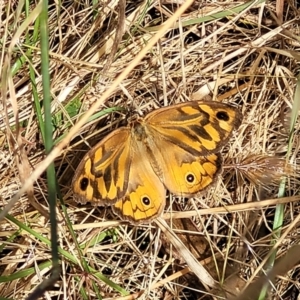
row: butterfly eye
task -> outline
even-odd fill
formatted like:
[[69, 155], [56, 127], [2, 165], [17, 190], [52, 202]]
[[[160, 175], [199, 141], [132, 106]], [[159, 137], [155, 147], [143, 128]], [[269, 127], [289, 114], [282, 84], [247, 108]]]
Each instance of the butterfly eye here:
[[150, 205], [150, 201], [149, 197], [145, 196], [143, 196], [142, 199], [142, 203], [147, 206]]
[[217, 111], [216, 117], [220, 120], [227, 121], [229, 120], [229, 116], [227, 112], [225, 111], [219, 111], [218, 113]]
[[85, 177], [81, 179], [80, 182], [80, 188], [83, 192], [84, 191], [87, 189], [89, 182], [88, 178]]
[[186, 175], [186, 181], [189, 183], [193, 183], [195, 180], [195, 176], [193, 174], [189, 173]]

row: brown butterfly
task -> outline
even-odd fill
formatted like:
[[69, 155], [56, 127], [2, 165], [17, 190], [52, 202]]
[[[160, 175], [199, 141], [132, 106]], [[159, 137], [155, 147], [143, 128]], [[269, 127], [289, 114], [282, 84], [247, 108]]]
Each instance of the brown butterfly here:
[[140, 118], [132, 122], [126, 127], [122, 127], [114, 131], [107, 136], [86, 154], [76, 170], [72, 183], [75, 200], [81, 203], [90, 202], [94, 205], [112, 205], [114, 212], [122, 218], [130, 221], [135, 224], [150, 221], [161, 214], [165, 206], [166, 189], [177, 196], [188, 197], [195, 196], [213, 182], [220, 173], [222, 168], [222, 160], [219, 151], [227, 142], [233, 130], [241, 125], [242, 115], [238, 109], [227, 104], [210, 101], [192, 101], [154, 110], [144, 118]]

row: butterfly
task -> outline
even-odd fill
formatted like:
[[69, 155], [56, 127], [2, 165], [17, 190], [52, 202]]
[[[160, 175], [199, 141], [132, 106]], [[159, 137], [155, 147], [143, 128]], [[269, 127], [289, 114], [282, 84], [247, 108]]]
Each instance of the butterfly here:
[[144, 118], [138, 118], [130, 123], [125, 127], [120, 127], [109, 134], [90, 150], [86, 154], [76, 169], [72, 184], [74, 199], [83, 204], [89, 202], [97, 206], [112, 206], [114, 213], [134, 224], [146, 223], [161, 215], [165, 206], [166, 190], [177, 196], [186, 197], [196, 196], [215, 181], [222, 169], [222, 158], [220, 152], [221, 148], [227, 143], [233, 131], [240, 126], [242, 119], [242, 114], [237, 108], [230, 105], [213, 101], [191, 101], [154, 110]]

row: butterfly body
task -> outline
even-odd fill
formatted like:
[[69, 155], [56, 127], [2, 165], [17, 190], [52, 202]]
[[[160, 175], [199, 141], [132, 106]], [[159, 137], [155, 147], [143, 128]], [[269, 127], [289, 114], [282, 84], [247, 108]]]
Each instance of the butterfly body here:
[[193, 101], [162, 108], [149, 113], [146, 117], [135, 120], [126, 127], [122, 127], [114, 131], [95, 146], [87, 153], [76, 170], [72, 183], [75, 199], [79, 202], [84, 203], [88, 201], [96, 205], [112, 205], [115, 213], [134, 223], [149, 221], [161, 214], [165, 205], [166, 189], [177, 196], [190, 197], [197, 195], [213, 182], [221, 171], [222, 160], [219, 151], [229, 139], [232, 131], [240, 125], [241, 119], [241, 113], [235, 108], [229, 105], [216, 102]]

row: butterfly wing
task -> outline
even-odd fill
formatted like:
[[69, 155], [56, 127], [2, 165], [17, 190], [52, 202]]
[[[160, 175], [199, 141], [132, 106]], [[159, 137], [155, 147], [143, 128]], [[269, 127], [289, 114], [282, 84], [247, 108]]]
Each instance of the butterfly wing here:
[[227, 104], [217, 102], [191, 101], [156, 110], [151, 113], [145, 118], [145, 122], [152, 136], [159, 136], [174, 145], [178, 145], [179, 147], [196, 156], [206, 156], [219, 151], [227, 142], [233, 130], [241, 124], [242, 117], [241, 113], [238, 109]]
[[222, 160], [220, 154], [216, 153], [223, 147], [228, 140], [234, 128], [236, 128], [240, 125], [242, 117], [240, 112], [235, 108], [229, 105], [216, 102], [193, 101], [154, 111], [145, 120], [149, 138], [148, 142], [155, 156], [151, 160], [152, 167], [164, 183], [167, 189], [175, 195], [189, 197], [194, 196], [211, 184], [221, 172]]
[[154, 218], [161, 214], [165, 206], [165, 201], [166, 191], [164, 185], [154, 171], [150, 162], [147, 151], [142, 142], [135, 139], [132, 144], [132, 153], [133, 153], [129, 175], [129, 182], [126, 194], [122, 199], [114, 204], [113, 209], [114, 213], [118, 215], [123, 219], [128, 220], [136, 224], [141, 223], [146, 221], [149, 222]]
[[95, 205], [111, 205], [124, 196], [127, 190], [129, 177], [129, 172], [131, 163], [130, 142], [130, 128], [123, 127], [114, 131], [105, 138], [88, 152], [84, 157], [76, 170], [72, 183], [75, 200], [83, 204], [88, 201]]
[[155, 146], [165, 150], [160, 153], [159, 164], [157, 164], [157, 160], [152, 160], [153, 169], [159, 174], [162, 181], [167, 189], [172, 193], [178, 196], [187, 197], [197, 196], [196, 195], [214, 182], [222, 170], [222, 159], [220, 153], [215, 153], [205, 156], [196, 156], [177, 146], [171, 144], [167, 141], [161, 139], [156, 141], [157, 145]]

